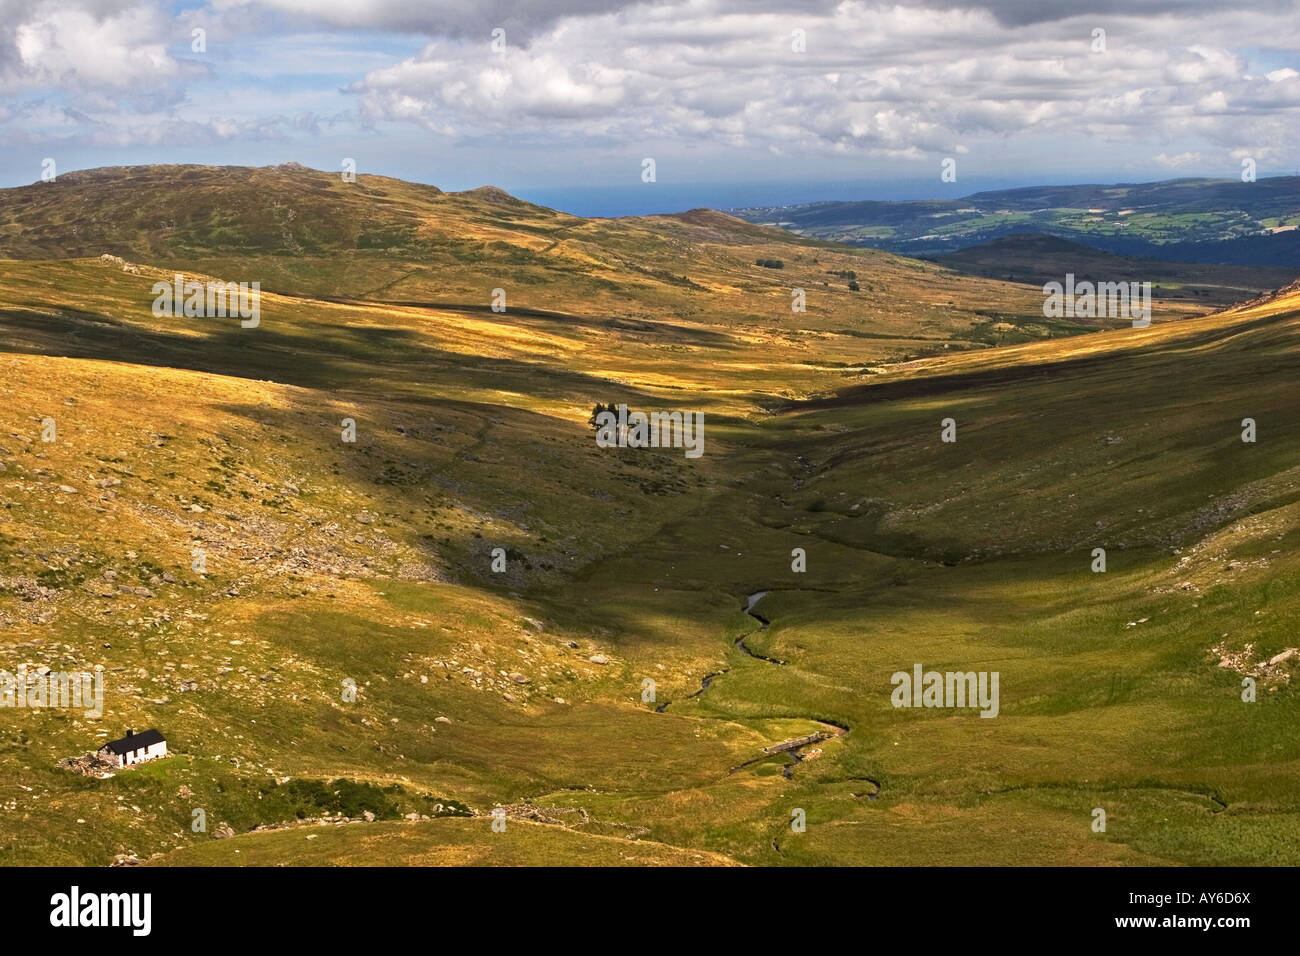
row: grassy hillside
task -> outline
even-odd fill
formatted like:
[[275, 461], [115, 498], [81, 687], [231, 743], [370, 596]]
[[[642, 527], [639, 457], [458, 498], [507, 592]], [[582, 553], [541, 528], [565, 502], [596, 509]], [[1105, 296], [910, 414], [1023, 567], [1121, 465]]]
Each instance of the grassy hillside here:
[[1121, 256], [1051, 236], [1035, 235], [1014, 235], [940, 256], [936, 262], [964, 274], [1040, 286], [1049, 282], [1063, 282], [1066, 273], [1073, 273], [1078, 282], [1150, 282], [1154, 298], [1222, 309], [1257, 295], [1260, 291], [1278, 288], [1293, 280], [1297, 267], [1257, 267], [1196, 264]]
[[[105, 863], [124, 853], [167, 863], [1297, 864], [1300, 829], [1295, 656], [1268, 663], [1296, 645], [1297, 410], [1291, 374], [1300, 346], [1300, 291], [1183, 321], [883, 363], [871, 316], [852, 334], [831, 334], [818, 304], [799, 326], [731, 318], [725, 292], [702, 292], [698, 315], [631, 319], [584, 310], [489, 311], [267, 293], [256, 330], [232, 320], [153, 318], [149, 286], [173, 264], [142, 262], [139, 274], [85, 259], [8, 261], [0, 272], [0, 610], [2, 667], [106, 668], [105, 714], [0, 708], [0, 860], [8, 864]], [[706, 451], [598, 449], [587, 419], [595, 401], [705, 412]], [[891, 674], [915, 665], [1001, 672], [1000, 715], [891, 707]], [[58, 763], [130, 728], [161, 728], [173, 756], [102, 780], [79, 776]], [[905, 263], [916, 284], [881, 287], [901, 324], [947, 281], [972, 296], [1013, 286]], [[663, 228], [724, 230], [725, 221], [695, 213]], [[1241, 702], [1242, 677], [1258, 680], [1258, 702]], [[1258, 442], [1241, 442], [1242, 418], [1257, 420]], [[939, 441], [945, 417], [956, 419], [957, 442]], [[1090, 571], [1095, 547], [1107, 549], [1107, 572]], [[356, 419], [357, 442], [341, 441], [342, 419]], [[791, 549], [806, 549], [807, 571], [792, 571]], [[206, 811], [208, 832], [190, 830], [195, 808]], [[1090, 828], [1097, 807], [1109, 815], [1105, 834]], [[505, 572], [490, 569], [494, 547], [507, 552]], [[805, 811], [807, 832], [791, 832], [792, 811]], [[57, 441], [42, 441], [43, 419], [56, 420]]]
[[[457, 193], [367, 174], [345, 184], [339, 175], [288, 165], [266, 168], [154, 166], [94, 170], [61, 175], [56, 181], [0, 191], [0, 259], [59, 260], [115, 255], [166, 277], [176, 270], [234, 281], [260, 281], [263, 289], [286, 295], [456, 307], [461, 311], [488, 311], [496, 288], [504, 291], [507, 309], [552, 311], [590, 321], [681, 323], [762, 336], [780, 330], [795, 349], [811, 346], [832, 362], [846, 351], [869, 361], [889, 361], [943, 348], [982, 348], [1004, 340], [993, 325], [1014, 325], [1016, 342], [1128, 324], [1119, 320], [1044, 322], [1040, 287], [980, 280], [895, 255], [812, 240], [707, 210], [625, 219], [582, 219], [527, 203], [490, 188]], [[1207, 312], [1211, 304], [1176, 297], [1156, 302], [1156, 322]], [[806, 312], [792, 311], [794, 289], [805, 290]]]
[[365, 832], [344, 829], [337, 825], [300, 827], [250, 835], [240, 839], [195, 844], [161, 861], [157, 865], [215, 866], [510, 866], [546, 864], [576, 866], [721, 866], [736, 865], [722, 855], [672, 847], [646, 840], [631, 841], [599, 834], [583, 833], [529, 821], [508, 822], [506, 831], [484, 837], [482, 824], [461, 819], [434, 822], [361, 824]]

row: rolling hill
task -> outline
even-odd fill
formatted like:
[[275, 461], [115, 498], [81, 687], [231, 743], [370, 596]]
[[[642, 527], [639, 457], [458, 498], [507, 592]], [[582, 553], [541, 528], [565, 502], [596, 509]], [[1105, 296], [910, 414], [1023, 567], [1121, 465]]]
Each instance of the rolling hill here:
[[[1300, 293], [1294, 288], [1207, 316], [1189, 306], [1149, 328], [1074, 328], [994, 349], [970, 332], [991, 314], [1042, 318], [1034, 287], [760, 229], [708, 211], [642, 220], [576, 221], [481, 190], [463, 195], [360, 177], [371, 198], [290, 167], [245, 190], [250, 174], [153, 168], [111, 172], [102, 209], [74, 175], [45, 193], [0, 194], [6, 222], [0, 278], [0, 668], [105, 669], [105, 714], [0, 708], [0, 857], [8, 864], [355, 864], [1273, 864], [1300, 863], [1297, 590]], [[705, 413], [706, 450], [598, 448], [588, 419], [596, 401]], [[173, 271], [264, 280], [260, 322], [153, 316], [151, 285]], [[1000, 715], [891, 706], [891, 674], [924, 667], [1001, 673]], [[100, 780], [61, 764], [129, 727], [163, 729], [171, 756]], [[271, 217], [221, 247], [209, 238], [213, 212], [258, 198], [281, 214], [296, 251]], [[840, 276], [792, 317], [789, 283], [852, 267], [865, 294], [856, 299]], [[429, 246], [357, 247], [361, 221], [408, 224]], [[180, 193], [179, 182], [210, 194], [172, 209], [161, 232], [126, 213]], [[464, 240], [483, 258], [430, 266]], [[499, 243], [538, 254], [513, 268]], [[495, 286], [509, 289], [505, 313], [486, 308]], [[1258, 700], [1242, 701], [1244, 678], [1258, 682]]]
[[1124, 256], [1175, 261], [1246, 266], [1272, 266], [1294, 270], [1300, 266], [1300, 177], [1278, 176], [1247, 183], [1234, 180], [1184, 179], [1138, 184], [1049, 186], [980, 192], [953, 200], [840, 202], [835, 201], [731, 210], [736, 215], [751, 222], [780, 225], [797, 234], [876, 248], [913, 256], [938, 256], [1016, 234], [1043, 234], [1073, 241]]
[[938, 264], [964, 274], [1033, 285], [1062, 281], [1066, 273], [1073, 273], [1078, 281], [1107, 282], [1151, 282], [1153, 296], [1170, 301], [1184, 301], [1222, 309], [1252, 297], [1262, 289], [1273, 289], [1289, 284], [1296, 270], [1292, 268], [1196, 264], [1122, 256], [1052, 236], [1017, 234], [936, 257]]

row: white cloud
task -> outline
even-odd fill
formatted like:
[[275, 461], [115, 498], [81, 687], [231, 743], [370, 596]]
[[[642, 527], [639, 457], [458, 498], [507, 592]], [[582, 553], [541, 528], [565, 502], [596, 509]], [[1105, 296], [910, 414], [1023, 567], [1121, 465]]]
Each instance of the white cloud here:
[[[1000, 0], [752, 0], [742, 7], [724, 0], [427, 0], [212, 0], [208, 6], [170, 12], [148, 0], [0, 1], [0, 89], [51, 102], [46, 113], [8, 104], [0, 131], [34, 140], [79, 128], [84, 137], [153, 140], [159, 127], [179, 122], [199, 137], [314, 136], [320, 124], [359, 123], [372, 140], [401, 130], [430, 131], [455, 143], [556, 150], [598, 149], [610, 152], [744, 150], [797, 163], [825, 155], [908, 160], [951, 154], [959, 142], [976, 164], [1002, 141], [1033, 143], [1044, 164], [1085, 142], [1109, 151], [1125, 143], [1130, 155], [1227, 157], [1232, 150], [1256, 146], [1282, 156], [1299, 146], [1300, 73], [1275, 58], [1300, 46], [1296, 0], [1244, 0], [1227, 11], [1207, 0], [1153, 0], [1136, 14], [1127, 0], [1045, 0], [1032, 6]], [[189, 29], [198, 24], [209, 30], [209, 56], [189, 55]], [[493, 26], [506, 29], [506, 51], [494, 54], [489, 44]], [[1091, 52], [1092, 30], [1107, 30], [1107, 52]], [[793, 30], [804, 31], [806, 51], [791, 49]]]
[[0, 11], [0, 84], [11, 91], [28, 88], [54, 88], [75, 91], [108, 88], [127, 91], [169, 83], [181, 74], [183, 65], [167, 53], [167, 45], [175, 40], [171, 17], [155, 6], [144, 3], [124, 6], [90, 2], [46, 2], [29, 3], [6, 2]]
[[[484, 43], [440, 41], [396, 65], [372, 72], [353, 87], [370, 122], [399, 119], [474, 135], [544, 128], [557, 137], [580, 140], [594, 130], [632, 141], [667, 138], [700, 138], [783, 151], [858, 150], [866, 155], [915, 157], [961, 139], [1069, 131], [1135, 138], [1222, 137], [1221, 116], [1234, 115], [1248, 128], [1253, 115], [1293, 107], [1278, 95], [1264, 103], [1239, 54], [1203, 39], [1243, 40], [1242, 19], [1211, 12], [1175, 24], [1165, 17], [1059, 16], [1052, 24], [1006, 25], [1007, 10], [971, 9], [948, 10], [857, 2], [794, 5], [789, 12], [728, 13], [703, 0], [624, 8], [619, 14], [564, 18], [532, 36], [528, 45], [494, 56]], [[1090, 52], [1091, 25], [1101, 19], [1109, 24], [1109, 53]], [[806, 34], [806, 52], [793, 52], [788, 41], [795, 25]], [[1256, 44], [1270, 32], [1267, 15], [1258, 14]], [[1281, 16], [1272, 24], [1291, 36], [1297, 30]]]
[[1200, 163], [1205, 159], [1200, 152], [1185, 152], [1173, 156], [1161, 153], [1152, 157], [1153, 161], [1159, 165], [1171, 169], [1186, 168]]

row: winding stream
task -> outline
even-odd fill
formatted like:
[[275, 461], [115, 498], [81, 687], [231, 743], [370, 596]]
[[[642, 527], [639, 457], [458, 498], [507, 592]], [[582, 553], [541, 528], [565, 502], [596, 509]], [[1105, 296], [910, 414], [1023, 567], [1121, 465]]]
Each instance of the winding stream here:
[[[782, 768], [782, 775], [789, 780], [795, 768], [804, 758], [802, 751], [818, 743], [846, 735], [851, 728], [836, 722], [813, 718], [806, 719], [827, 729], [764, 747], [761, 755], [731, 768], [729, 775], [747, 766], [767, 759], [776, 754], [787, 754], [790, 758], [790, 763]], [[742, 634], [735, 639], [734, 643], [737, 648], [750, 657], [777, 666], [785, 666], [787, 661], [757, 653], [744, 643], [746, 638], [767, 629], [770, 623], [768, 619], [754, 611], [755, 606], [769, 591], [755, 591], [747, 596], [744, 612], [758, 623], [758, 627]], [[707, 674], [702, 680], [700, 689], [690, 695], [688, 699], [698, 697], [708, 690], [713, 680], [728, 671], [724, 669]], [[875, 793], [862, 794], [870, 799], [877, 799], [881, 786], [874, 781], [867, 781], [875, 786]], [[666, 701], [655, 708], [657, 713], [664, 713], [672, 701]]]
[[737, 637], [734, 643], [736, 647], [749, 656], [761, 660], [778, 665], [786, 665], [786, 661], [761, 654], [754, 651], [745, 644], [745, 638], [767, 629], [770, 623], [768, 619], [754, 612], [753, 609], [760, 599], [766, 595], [768, 591], [758, 591], [748, 596], [746, 605], [744, 609], [745, 613], [760, 623], [757, 631], [747, 632]]

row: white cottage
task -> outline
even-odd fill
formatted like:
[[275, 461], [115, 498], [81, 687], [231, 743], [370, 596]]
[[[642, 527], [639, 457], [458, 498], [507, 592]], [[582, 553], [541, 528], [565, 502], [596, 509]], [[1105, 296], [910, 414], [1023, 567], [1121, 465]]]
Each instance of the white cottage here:
[[138, 734], [129, 729], [125, 737], [108, 743], [99, 752], [116, 760], [119, 767], [123, 767], [143, 761], [165, 756], [167, 751], [165, 737], [156, 729], [151, 729]]

